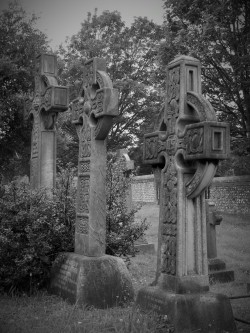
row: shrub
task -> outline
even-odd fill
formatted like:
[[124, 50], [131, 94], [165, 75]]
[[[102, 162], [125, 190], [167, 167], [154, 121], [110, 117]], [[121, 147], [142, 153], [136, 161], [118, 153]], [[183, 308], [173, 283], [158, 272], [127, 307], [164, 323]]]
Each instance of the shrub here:
[[106, 253], [112, 255], [125, 257], [128, 259], [130, 255], [134, 256], [136, 252], [135, 245], [135, 241], [144, 235], [145, 230], [149, 227], [146, 220], [135, 222], [135, 214], [137, 210], [131, 207], [128, 207], [128, 199], [132, 178], [133, 175], [126, 175], [126, 170], [122, 159], [117, 159], [116, 155], [110, 153], [108, 157], [107, 168], [106, 196], [107, 198], [107, 218], [106, 223], [107, 229], [106, 236], [107, 240]]
[[74, 227], [75, 215], [73, 190], [69, 185], [73, 176], [71, 171], [67, 170], [60, 170], [57, 185], [52, 198], [46, 190], [31, 191], [29, 185], [23, 182], [13, 181], [7, 186], [5, 186], [5, 190], [0, 199], [0, 277], [0, 284], [3, 290], [22, 291], [30, 291], [43, 286], [48, 282], [51, 265], [58, 253], [62, 251], [73, 251]]

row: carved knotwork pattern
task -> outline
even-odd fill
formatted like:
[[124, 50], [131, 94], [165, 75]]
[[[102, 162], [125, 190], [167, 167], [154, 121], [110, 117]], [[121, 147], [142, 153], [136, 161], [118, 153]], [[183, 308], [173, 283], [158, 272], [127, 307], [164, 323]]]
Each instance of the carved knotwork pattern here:
[[95, 97], [92, 101], [92, 109], [95, 114], [99, 114], [99, 113], [103, 112], [103, 106], [104, 96], [104, 92], [99, 90], [99, 92], [98, 90]]
[[104, 85], [105, 87], [104, 81], [102, 77], [98, 71], [97, 71], [96, 75], [96, 79], [99, 85], [100, 89], [103, 88], [104, 88]]
[[41, 98], [41, 103], [46, 109], [50, 107], [51, 105], [52, 91], [52, 87], [48, 88], [45, 92], [45, 93]]
[[[91, 154], [91, 129], [89, 125], [88, 121], [84, 121], [83, 124], [83, 126], [80, 133], [80, 159], [85, 158], [90, 158]], [[87, 117], [86, 114], [85, 117]]]
[[88, 213], [89, 211], [89, 186], [90, 182], [89, 178], [83, 177], [81, 178], [80, 178], [78, 186], [78, 209], [79, 213]]
[[166, 170], [163, 174], [163, 180], [162, 203], [163, 213], [162, 234], [164, 246], [163, 248], [162, 267], [162, 272], [168, 274], [175, 275], [176, 271], [176, 244], [177, 222], [177, 172], [174, 163], [174, 158], [172, 155], [169, 160], [168, 166]]
[[89, 224], [88, 217], [77, 217], [77, 225], [76, 229], [77, 233], [84, 234], [88, 234], [89, 232]]
[[89, 173], [90, 171], [90, 161], [86, 161], [84, 162], [80, 162], [79, 166], [80, 168], [80, 173]]
[[203, 152], [203, 146], [204, 132], [203, 128], [195, 128], [197, 129], [193, 129], [189, 130], [185, 136], [186, 152], [188, 154], [198, 154]]

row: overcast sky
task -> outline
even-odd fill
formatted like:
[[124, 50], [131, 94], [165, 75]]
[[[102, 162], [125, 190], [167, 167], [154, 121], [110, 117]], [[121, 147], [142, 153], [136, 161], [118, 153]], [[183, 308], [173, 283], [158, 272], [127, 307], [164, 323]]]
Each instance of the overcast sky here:
[[[116, 10], [120, 12], [123, 20], [129, 26], [133, 21], [135, 17], [144, 16], [158, 24], [163, 24], [163, 0], [19, 0], [19, 2], [27, 13], [35, 13], [40, 18], [36, 26], [47, 35], [50, 41], [50, 44], [53, 49], [57, 48], [59, 44], [65, 41], [66, 36], [70, 37], [81, 29], [81, 24], [87, 17], [88, 12], [94, 13], [94, 9], [98, 7], [98, 14], [101, 14], [105, 10], [111, 11]], [[6, 9], [10, 0], [0, 0], [0, 10]]]

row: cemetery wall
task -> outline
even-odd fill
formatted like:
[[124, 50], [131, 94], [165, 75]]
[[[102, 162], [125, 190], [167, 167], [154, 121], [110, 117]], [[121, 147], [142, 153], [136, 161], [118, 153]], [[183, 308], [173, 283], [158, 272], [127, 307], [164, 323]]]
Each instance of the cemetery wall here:
[[132, 201], [134, 205], [141, 205], [145, 204], [156, 203], [157, 202], [156, 195], [156, 191], [154, 179], [154, 175], [152, 174], [153, 175], [135, 176], [133, 179], [133, 181], [131, 185], [132, 189]]
[[210, 188], [210, 197], [213, 201], [217, 210], [223, 212], [230, 213], [234, 213], [246, 215], [250, 215], [250, 176], [232, 176], [228, 177], [218, 177], [214, 178], [212, 185]]
[[[232, 176], [228, 177], [220, 177], [214, 178], [213, 182], [210, 188], [210, 197], [214, 202], [218, 211], [223, 212], [247, 215], [250, 215], [250, 176]], [[133, 204], [138, 206], [140, 205], [157, 203], [156, 194], [155, 184], [154, 179], [154, 175], [149, 175], [145, 176], [135, 176], [132, 185], [132, 198]]]

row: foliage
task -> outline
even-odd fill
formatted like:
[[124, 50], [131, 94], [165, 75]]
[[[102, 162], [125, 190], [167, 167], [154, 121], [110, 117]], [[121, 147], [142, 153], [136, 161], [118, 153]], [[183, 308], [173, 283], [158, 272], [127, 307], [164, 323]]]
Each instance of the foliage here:
[[129, 206], [129, 194], [132, 178], [127, 175], [123, 160], [118, 158], [115, 154], [110, 153], [109, 156], [107, 168], [107, 181], [106, 185], [107, 205], [107, 216], [106, 220], [107, 232], [106, 231], [107, 242], [106, 253], [117, 256], [124, 256], [128, 258], [130, 255], [134, 256], [136, 252], [135, 245], [135, 241], [144, 235], [145, 230], [148, 228], [148, 223], [146, 223], [146, 219], [135, 222], [135, 214], [136, 210]]
[[166, 19], [165, 23], [166, 35], [166, 42], [162, 44], [160, 53], [163, 64], [167, 64], [171, 60], [177, 55], [182, 54], [186, 54], [200, 59], [202, 64], [203, 88], [204, 92], [208, 97], [215, 109], [220, 120], [230, 122], [231, 126], [231, 133], [233, 136], [250, 137], [250, 19], [250, 4], [248, 0], [222, 0], [218, 2], [217, 0], [166, 0], [164, 3], [166, 11]]
[[36, 288], [41, 287], [48, 281], [51, 265], [58, 253], [62, 251], [73, 251], [75, 211], [74, 206], [74, 191], [70, 185], [72, 183], [73, 173], [69, 170], [61, 170], [53, 196], [45, 190], [31, 191], [28, 184], [14, 180], [10, 184], [5, 186], [5, 191], [2, 190], [2, 196], [0, 199], [0, 257], [1, 264], [0, 271], [0, 284], [4, 290], [17, 290], [31, 291]]
[[[119, 116], [114, 119], [114, 123], [109, 135], [108, 144], [108, 149], [114, 151], [120, 148], [129, 147], [136, 145], [139, 139], [140, 141], [146, 129], [152, 125], [153, 120], [158, 112], [158, 108], [162, 98], [162, 90], [164, 86], [164, 72], [161, 71], [158, 65], [158, 50], [163, 34], [162, 27], [145, 18], [136, 18], [130, 27], [126, 27], [119, 13], [115, 11], [114, 12], [105, 11], [99, 16], [96, 11], [94, 15], [88, 14], [88, 18], [82, 23], [82, 28], [78, 33], [68, 40], [66, 48], [60, 47], [59, 53], [62, 83], [70, 85], [71, 89], [70, 96], [71, 100], [77, 97], [81, 85], [85, 60], [94, 57], [103, 57], [106, 61], [107, 67], [107, 71], [113, 83], [114, 88], [118, 89], [119, 93]], [[70, 114], [66, 112], [59, 116], [63, 119], [62, 130], [69, 134], [69, 143], [72, 148], [76, 135], [72, 134], [75, 130], [70, 123]]]
[[1, 12], [0, 17], [0, 42], [1, 46], [0, 53], [0, 137], [0, 174], [6, 178], [6, 182], [18, 174], [28, 174], [27, 170], [30, 147], [30, 137], [31, 129], [29, 125], [24, 123], [24, 99], [33, 91], [34, 77], [33, 71], [35, 56], [48, 49], [47, 42], [47, 37], [34, 27], [37, 20], [36, 16], [29, 17], [23, 9], [16, 3], [9, 3], [9, 8]]

